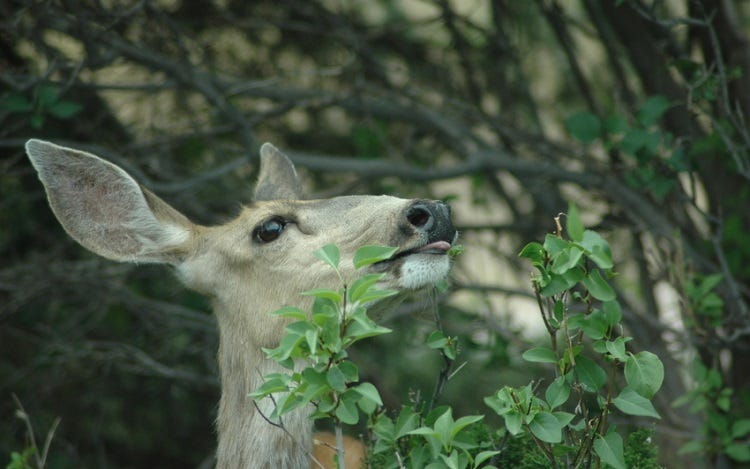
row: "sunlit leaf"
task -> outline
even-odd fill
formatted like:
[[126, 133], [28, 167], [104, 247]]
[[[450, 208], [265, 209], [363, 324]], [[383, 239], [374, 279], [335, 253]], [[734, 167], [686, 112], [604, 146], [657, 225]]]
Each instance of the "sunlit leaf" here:
[[284, 307], [271, 313], [270, 314], [286, 318], [294, 319], [298, 320], [303, 321], [307, 319], [307, 314], [299, 308], [295, 307]]
[[598, 269], [593, 269], [583, 280], [584, 285], [593, 297], [601, 301], [611, 301], [615, 299], [616, 295], [614, 291], [605, 279], [601, 275]]
[[524, 360], [531, 362], [550, 363], [557, 363], [557, 358], [555, 354], [551, 349], [544, 347], [534, 347], [524, 352], [522, 356]]
[[646, 351], [641, 351], [634, 355], [631, 355], [626, 362], [624, 371], [626, 380], [629, 386], [640, 395], [650, 399], [660, 388], [663, 382], [664, 376], [664, 368], [660, 359], [653, 353]]
[[368, 399], [378, 405], [383, 405], [383, 403], [379, 393], [376, 387], [370, 383], [365, 382], [351, 388], [352, 389], [363, 397]]
[[393, 255], [399, 249], [395, 247], [377, 246], [363, 246], [356, 251], [353, 262], [356, 269], [382, 261], [390, 259]]
[[340, 252], [338, 247], [334, 244], [328, 244], [317, 250], [313, 253], [316, 257], [335, 269], [337, 269], [340, 261]]
[[533, 435], [544, 442], [553, 443], [560, 443], [562, 440], [562, 429], [563, 427], [558, 419], [550, 412], [543, 411], [536, 414], [529, 424], [529, 429]]
[[543, 264], [546, 254], [544, 247], [540, 243], [536, 242], [531, 242], [526, 245], [519, 254], [519, 257], [526, 258], [530, 260], [533, 263]]
[[630, 415], [653, 417], [658, 419], [660, 417], [650, 400], [640, 395], [633, 389], [626, 386], [616, 398], [612, 401], [617, 408], [623, 412]]

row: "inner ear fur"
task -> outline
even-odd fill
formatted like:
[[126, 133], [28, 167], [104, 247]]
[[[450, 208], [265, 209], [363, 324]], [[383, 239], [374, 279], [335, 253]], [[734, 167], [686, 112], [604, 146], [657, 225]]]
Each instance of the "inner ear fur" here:
[[154, 194], [143, 188], [121, 168], [92, 154], [64, 147], [41, 140], [29, 140], [26, 145], [26, 151], [45, 188], [50, 206], [68, 234], [86, 248], [104, 257], [121, 261], [169, 263], [177, 263], [188, 242], [192, 238], [195, 226], [183, 215]]
[[259, 201], [282, 200], [297, 200], [302, 198], [302, 194], [301, 185], [293, 163], [287, 156], [270, 143], [264, 143], [260, 149], [260, 172], [254, 195], [254, 200]]

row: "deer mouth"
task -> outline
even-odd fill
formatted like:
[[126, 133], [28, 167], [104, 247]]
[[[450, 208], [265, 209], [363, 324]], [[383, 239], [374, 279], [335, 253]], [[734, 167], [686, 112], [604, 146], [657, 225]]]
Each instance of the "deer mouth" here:
[[396, 253], [390, 260], [394, 260], [414, 254], [423, 254], [446, 255], [451, 248], [451, 244], [448, 241], [440, 240], [422, 246], [409, 249]]
[[374, 265], [383, 269], [388, 265], [412, 255], [418, 254], [439, 255], [446, 255], [452, 246], [450, 242], [444, 240], [440, 240], [424, 245], [410, 248], [397, 252], [388, 259], [378, 262]]
[[390, 273], [387, 282], [391, 282], [391, 287], [407, 290], [417, 290], [435, 285], [446, 278], [450, 270], [451, 262], [448, 253], [452, 246], [451, 242], [444, 240], [439, 240], [408, 248], [396, 253], [389, 259], [373, 264], [372, 268], [376, 272]]

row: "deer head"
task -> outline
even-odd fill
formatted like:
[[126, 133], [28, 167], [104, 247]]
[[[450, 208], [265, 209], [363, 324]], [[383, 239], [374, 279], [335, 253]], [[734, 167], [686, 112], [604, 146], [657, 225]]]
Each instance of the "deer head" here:
[[[314, 257], [313, 251], [332, 242], [339, 246], [343, 260], [350, 259], [361, 245], [387, 245], [399, 248], [392, 258], [369, 267], [384, 274], [385, 287], [409, 291], [430, 286], [447, 276], [451, 264], [447, 252], [457, 236], [447, 205], [437, 201], [403, 199], [387, 196], [348, 196], [322, 200], [303, 200], [296, 171], [290, 160], [269, 143], [261, 146], [261, 167], [253, 201], [233, 220], [221, 226], [202, 226], [194, 223], [137, 182], [121, 168], [94, 155], [39, 140], [29, 140], [25, 150], [47, 191], [49, 204], [68, 234], [89, 250], [115, 261], [171, 264], [185, 285], [211, 297], [220, 331], [219, 364], [222, 388], [218, 419], [217, 467], [299, 468], [307, 465], [311, 443], [311, 424], [304, 409], [285, 417], [284, 430], [270, 424], [258, 412], [247, 395], [258, 386], [260, 377], [276, 370], [276, 364], [264, 358], [261, 347], [275, 347], [283, 336], [284, 320], [265, 314], [288, 305], [308, 307], [311, 299], [298, 293], [312, 288], [337, 286], [337, 275]], [[344, 276], [355, 274], [345, 269], [352, 262], [341, 262]], [[260, 411], [268, 416], [270, 407]]]

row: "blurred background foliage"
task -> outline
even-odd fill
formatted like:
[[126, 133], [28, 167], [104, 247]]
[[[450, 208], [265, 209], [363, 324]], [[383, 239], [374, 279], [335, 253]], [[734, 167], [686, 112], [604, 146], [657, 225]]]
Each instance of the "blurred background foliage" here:
[[[535, 371], [518, 356], [541, 332], [528, 277], [530, 267], [516, 258], [520, 247], [554, 229], [553, 219], [574, 200], [586, 223], [609, 238], [619, 270], [616, 282], [634, 352], [642, 347], [658, 353], [666, 365], [666, 380], [655, 404], [663, 418], [654, 427], [664, 463], [671, 467], [730, 467], [750, 457], [735, 449], [748, 439], [741, 422], [750, 415], [750, 245], [746, 235], [750, 219], [750, 135], [746, 121], [750, 107], [750, 4], [737, 0], [467, 0], [85, 1], [8, 1], [0, 2], [0, 464], [27, 445], [25, 423], [14, 416], [16, 394], [42, 439], [56, 418], [62, 418], [50, 448], [49, 467], [181, 467], [210, 465], [215, 439], [212, 426], [218, 395], [215, 358], [218, 337], [207, 300], [182, 288], [162, 267], [115, 264], [93, 256], [68, 239], [48, 208], [42, 187], [22, 151], [24, 141], [32, 136], [87, 150], [115, 162], [199, 224], [228, 221], [249, 200], [260, 142], [270, 141], [287, 152], [303, 172], [312, 197], [371, 192], [450, 200], [467, 250], [458, 260], [449, 292], [420, 295], [383, 318], [395, 332], [356, 350], [354, 358], [391, 408], [431, 394], [442, 364], [439, 355], [423, 343], [435, 326], [432, 307], [438, 303], [445, 333], [459, 337], [461, 368], [441, 398], [461, 413], [487, 413], [480, 399], [504, 384], [519, 385], [534, 379]], [[693, 451], [678, 463], [677, 448]]]

